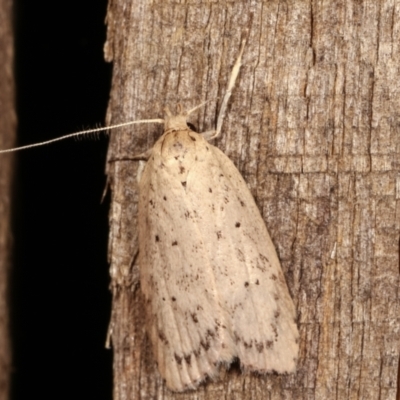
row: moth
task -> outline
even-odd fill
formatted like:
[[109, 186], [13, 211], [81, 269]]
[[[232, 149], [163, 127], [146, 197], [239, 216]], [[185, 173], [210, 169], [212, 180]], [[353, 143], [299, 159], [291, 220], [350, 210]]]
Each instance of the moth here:
[[146, 158], [147, 162], [139, 183], [139, 209], [138, 214], [140, 282], [145, 301], [147, 328], [160, 374], [165, 379], [167, 387], [175, 391], [194, 389], [207, 378], [216, 378], [221, 366], [226, 367], [238, 358], [243, 371], [290, 373], [295, 371], [299, 348], [299, 335], [295, 320], [296, 314], [275, 249], [258, 208], [243, 178], [230, 159], [209, 141], [220, 134], [228, 102], [241, 66], [241, 60], [246, 39], [244, 38], [223, 99], [215, 131], [198, 134], [188, 127], [187, 118], [197, 107], [185, 113], [180, 105], [176, 116], [166, 109], [166, 119], [136, 121], [74, 133], [44, 142], [0, 151], [4, 153], [43, 145], [71, 137], [132, 124], [148, 122], [164, 123], [164, 132], [151, 150], [135, 158]]
[[[139, 260], [141, 289], [145, 298], [147, 327], [158, 368], [168, 387], [176, 392], [195, 388], [208, 377], [217, 377], [220, 366], [227, 366], [238, 358], [243, 371], [289, 373], [295, 370], [298, 351], [298, 332], [295, 320], [295, 311], [276, 252], [258, 208], [243, 178], [230, 159], [206, 139], [219, 134], [223, 121], [219, 118], [216, 132], [199, 134], [189, 128], [186, 121], [189, 114], [179, 106], [177, 116], [166, 109], [164, 132], [147, 155], [148, 160], [139, 183]], [[220, 118], [224, 112], [241, 64], [243, 47], [233, 70], [227, 92], [221, 106]]]

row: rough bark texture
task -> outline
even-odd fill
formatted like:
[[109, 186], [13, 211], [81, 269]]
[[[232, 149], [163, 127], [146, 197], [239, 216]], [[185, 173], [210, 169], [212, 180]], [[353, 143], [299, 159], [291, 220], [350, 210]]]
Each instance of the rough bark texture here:
[[[10, 222], [11, 190], [13, 156], [8, 154], [0, 156], [0, 400], [5, 400], [9, 397], [11, 357], [10, 349], [9, 326], [9, 310], [7, 294], [9, 262], [9, 258], [11, 253]], [[12, 0], [0, 0], [0, 148], [9, 148], [13, 146], [15, 139], [16, 120], [14, 106], [14, 81], [12, 68], [13, 66], [13, 40], [11, 23], [12, 19]]]
[[[114, 123], [135, 119], [163, 117], [163, 107], [181, 102], [188, 108], [217, 96], [191, 119], [199, 132], [212, 129], [230, 70], [237, 54], [241, 32], [248, 22], [250, 12], [254, 15], [249, 41], [243, 57], [244, 64], [231, 100], [221, 139], [216, 143], [235, 163], [245, 178], [258, 204], [277, 249], [287, 281], [297, 309], [300, 334], [300, 359], [297, 373], [290, 376], [243, 376], [236, 369], [224, 375], [220, 381], [201, 386], [198, 391], [176, 395], [165, 389], [156, 369], [144, 327], [143, 307], [141, 303], [137, 259], [137, 163], [126, 161], [109, 162], [107, 168], [112, 194], [109, 252], [114, 299], [111, 329], [114, 351], [115, 399], [162, 398], [208, 399], [227, 398], [266, 399], [396, 399], [400, 340], [399, 285], [400, 169], [400, 114], [398, 110], [400, 97], [400, 3], [390, 0], [266, 1], [176, 1], [110, 0], [107, 19], [108, 39], [105, 48], [106, 58], [114, 62], [113, 86], [107, 121]], [[159, 126], [145, 125], [126, 129], [113, 134], [109, 152], [109, 158], [129, 157], [150, 148], [163, 129]]]

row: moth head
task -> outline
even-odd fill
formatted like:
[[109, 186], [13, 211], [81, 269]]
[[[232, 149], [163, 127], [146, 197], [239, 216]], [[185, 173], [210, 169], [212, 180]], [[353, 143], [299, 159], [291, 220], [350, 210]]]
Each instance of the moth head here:
[[206, 104], [213, 100], [208, 100], [187, 111], [185, 111], [180, 103], [177, 104], [177, 115], [173, 115], [168, 107], [164, 109], [166, 115], [164, 121], [164, 129], [165, 131], [169, 129], [176, 130], [184, 130], [188, 129], [187, 122], [188, 116], [192, 113]]
[[188, 129], [187, 122], [188, 112], [184, 111], [181, 104], [177, 104], [177, 111], [178, 111], [177, 115], [173, 115], [168, 107], [165, 108], [164, 130], [166, 130], [165, 131], [170, 129], [175, 130], [184, 130]]

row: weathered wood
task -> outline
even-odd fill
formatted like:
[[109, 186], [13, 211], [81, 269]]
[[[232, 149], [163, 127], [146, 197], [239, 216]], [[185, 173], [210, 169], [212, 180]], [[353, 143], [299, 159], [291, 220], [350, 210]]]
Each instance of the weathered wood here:
[[[241, 32], [248, 22], [250, 13], [254, 13], [249, 42], [243, 57], [244, 64], [232, 97], [222, 136], [216, 143], [238, 166], [255, 197], [277, 249], [287, 281], [297, 309], [300, 333], [300, 359], [297, 373], [289, 376], [244, 376], [235, 368], [217, 382], [204, 385], [197, 391], [176, 395], [165, 389], [156, 369], [144, 328], [143, 307], [141, 303], [137, 259], [137, 163], [126, 161], [108, 162], [107, 171], [112, 192], [109, 252], [114, 299], [112, 319], [112, 342], [114, 349], [115, 399], [161, 398], [210, 399], [218, 398], [275, 399], [396, 399], [400, 340], [399, 280], [400, 116], [398, 109], [400, 97], [400, 5], [392, 1], [241, 1], [199, 2], [111, 0], [107, 14], [108, 36], [105, 48], [106, 58], [114, 62], [113, 84], [107, 120], [114, 123], [134, 119], [163, 117], [163, 107], [181, 102], [188, 108], [214, 98], [191, 119], [199, 131], [213, 129], [220, 100], [239, 46]], [[113, 135], [109, 151], [109, 158], [135, 155], [151, 147], [162, 130], [160, 126], [147, 125], [121, 130]]]
[[[10, 224], [11, 220], [11, 186], [13, 174], [13, 155], [6, 155], [0, 158], [0, 400], [7, 400], [9, 396], [11, 365], [11, 358], [9, 328], [8, 279], [9, 275], [11, 249]], [[15, 99], [13, 69], [13, 35], [11, 22], [12, 18], [12, 0], [0, 0], [0, 148], [11, 148], [15, 142], [16, 120], [14, 105]]]

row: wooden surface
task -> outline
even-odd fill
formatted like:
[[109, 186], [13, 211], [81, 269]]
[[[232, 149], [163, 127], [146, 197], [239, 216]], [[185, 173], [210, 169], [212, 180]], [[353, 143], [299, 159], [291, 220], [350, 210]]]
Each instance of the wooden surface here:
[[[400, 97], [400, 6], [397, 2], [372, 0], [285, 1], [184, 2], [172, 1], [110, 0], [107, 18], [108, 38], [105, 47], [106, 59], [114, 62], [113, 83], [108, 113], [109, 124], [144, 118], [162, 118], [164, 105], [174, 106], [179, 100], [187, 109], [207, 100], [212, 100], [190, 120], [199, 132], [215, 128], [217, 111], [239, 46], [241, 32], [248, 24], [250, 13], [254, 14], [249, 41], [243, 57], [243, 65], [217, 145], [232, 159], [245, 178], [257, 202], [276, 247], [297, 310], [300, 335], [300, 357], [297, 373], [289, 376], [242, 375], [237, 367], [222, 376], [220, 381], [203, 385], [195, 392], [175, 394], [165, 389], [156, 369], [145, 330], [137, 261], [137, 161], [115, 161], [106, 165], [112, 195], [109, 250], [114, 301], [111, 325], [115, 378], [114, 399], [266, 399], [396, 399], [400, 341], [399, 282], [400, 114], [398, 110]], [[108, 158], [128, 158], [151, 147], [162, 131], [162, 126], [143, 125], [119, 130], [112, 135]]]
[[[11, 356], [9, 332], [9, 313], [8, 290], [11, 247], [10, 227], [11, 217], [11, 186], [13, 174], [13, 155], [6, 155], [0, 156], [0, 400], [7, 400], [9, 396], [11, 365]], [[14, 106], [15, 96], [14, 91], [13, 62], [13, 36], [11, 23], [12, 19], [11, 0], [0, 0], [0, 149], [13, 147], [15, 139], [16, 120]]]

